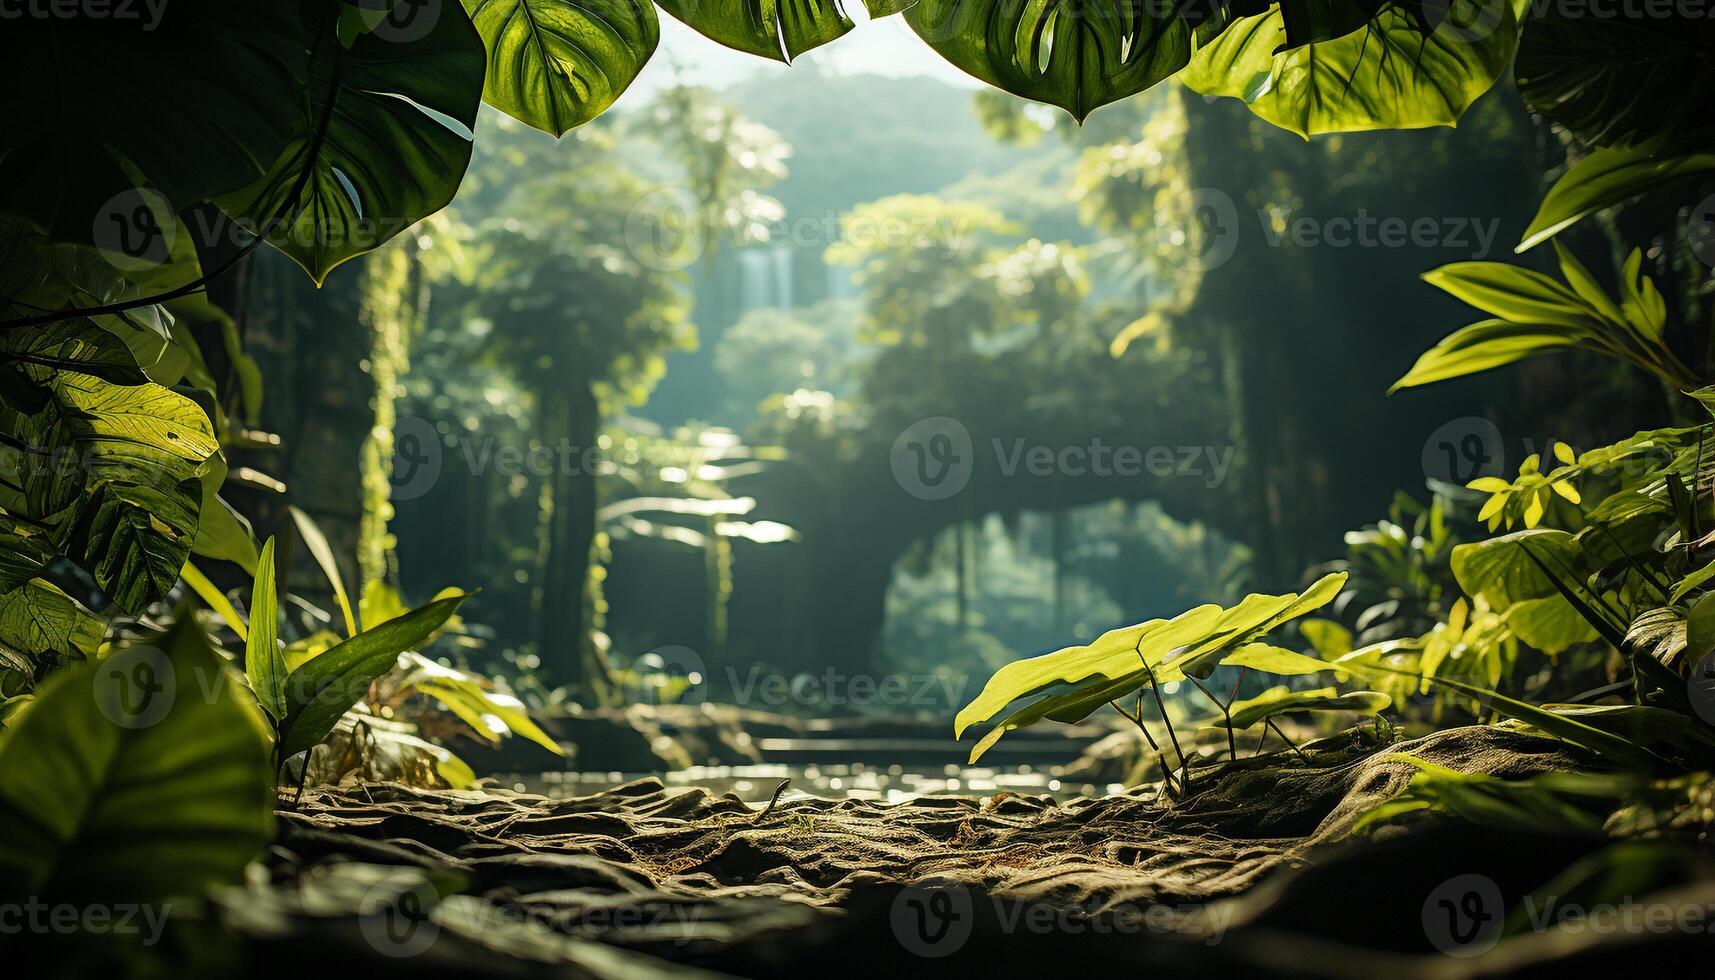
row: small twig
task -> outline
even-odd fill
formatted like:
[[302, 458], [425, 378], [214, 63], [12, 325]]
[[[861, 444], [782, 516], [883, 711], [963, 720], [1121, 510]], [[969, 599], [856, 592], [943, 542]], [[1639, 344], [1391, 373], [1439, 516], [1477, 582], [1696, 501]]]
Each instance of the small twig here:
[[1138, 711], [1136, 715], [1127, 712], [1114, 701], [1108, 702], [1115, 710], [1134, 724], [1143, 734], [1149, 745], [1163, 763], [1162, 769], [1164, 778], [1164, 784], [1170, 796], [1178, 796], [1172, 773], [1165, 767], [1165, 758], [1159, 745], [1148, 730], [1142, 720], [1141, 707], [1141, 690], [1138, 700]]
[[1308, 760], [1300, 748], [1280, 730], [1272, 718], [1265, 720], [1265, 724], [1297, 755], [1300, 760], [1308, 763]]
[[301, 765], [300, 773], [291, 807], [295, 811], [299, 805], [307, 783], [308, 767], [310, 759], [310, 753], [306, 752]]
[[788, 778], [782, 780], [775, 788], [769, 801], [765, 808], [757, 814], [752, 822], [759, 823], [774, 810], [784, 792], [792, 781]]
[[1243, 681], [1251, 668], [1247, 667], [1242, 667], [1229, 693], [1228, 698], [1229, 704], [1234, 700]]
[[1229, 749], [1229, 758], [1232, 762], [1237, 760], [1236, 738], [1233, 726], [1232, 717], [1227, 704], [1223, 702], [1200, 682], [1194, 678], [1188, 676], [1187, 679], [1212, 702], [1214, 703], [1223, 716], [1226, 722], [1226, 732]]
[[1152, 694], [1181, 765], [1181, 784], [1184, 791], [1189, 793], [1191, 781], [1189, 761], [1180, 744], [1159, 690], [1159, 686], [1151, 669], [1146, 664], [1145, 669], [1150, 683]]

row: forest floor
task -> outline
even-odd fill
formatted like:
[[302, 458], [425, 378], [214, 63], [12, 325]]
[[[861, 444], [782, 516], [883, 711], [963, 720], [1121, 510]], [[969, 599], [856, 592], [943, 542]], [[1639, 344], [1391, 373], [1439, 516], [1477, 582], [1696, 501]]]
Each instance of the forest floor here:
[[[1492, 830], [1432, 819], [1375, 835], [1350, 837], [1357, 816], [1402, 789], [1414, 770], [1386, 756], [1397, 750], [1455, 769], [1512, 778], [1595, 766], [1579, 749], [1522, 732], [1488, 727], [1456, 729], [1388, 747], [1358, 731], [1204, 775], [1187, 801], [1162, 801], [1151, 788], [1105, 797], [1058, 800], [1051, 796], [927, 797], [903, 803], [796, 799], [765, 807], [695, 789], [672, 792], [648, 778], [592, 796], [561, 800], [526, 794], [422, 791], [382, 783], [311, 792], [282, 811], [269, 874], [221, 901], [227, 924], [246, 936], [254, 974], [283, 976], [316, 969], [333, 948], [358, 976], [621, 976], [722, 974], [761, 977], [1071, 974], [1132, 977], [1140, 967], [1179, 976], [1456, 976], [1564, 971], [1567, 957], [1634, 970], [1641, 960], [1706, 969], [1715, 959], [1709, 933], [1531, 929], [1496, 946], [1506, 910], [1612, 840]], [[1715, 876], [1689, 881], [1671, 900], [1715, 909]]]

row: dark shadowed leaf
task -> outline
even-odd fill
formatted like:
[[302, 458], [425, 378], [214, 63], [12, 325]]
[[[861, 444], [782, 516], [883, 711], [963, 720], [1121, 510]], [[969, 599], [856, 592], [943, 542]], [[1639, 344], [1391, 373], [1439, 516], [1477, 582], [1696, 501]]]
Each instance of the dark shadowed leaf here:
[[[349, 49], [338, 44], [321, 44], [311, 65], [308, 100], [291, 141], [264, 178], [217, 200], [220, 207], [250, 229], [265, 227], [279, 214], [293, 215], [272, 228], [269, 242], [296, 260], [319, 284], [334, 267], [381, 244], [451, 201], [468, 164], [485, 68], [483, 43], [460, 4], [435, 5], [434, 25], [419, 37], [417, 24], [399, 31], [378, 31], [357, 36]], [[312, 10], [328, 10], [327, 4], [312, 1]]]
[[0, 211], [25, 215], [66, 241], [91, 241], [97, 222], [124, 224], [130, 217], [137, 180], [124, 169], [129, 166], [178, 209], [258, 180], [287, 143], [300, 100], [305, 46], [295, 4], [273, 0], [172, 0], [150, 17], [9, 16], [0, 35], [0, 60], [16, 88], [0, 107], [0, 127], [7, 135], [0, 156]]
[[273, 791], [264, 723], [230, 670], [210, 648], [186, 608], [173, 631], [149, 645], [134, 646], [56, 676], [41, 689], [36, 704], [0, 740], [0, 888], [8, 894], [113, 902], [200, 896], [209, 885], [236, 882], [246, 864], [271, 838]]

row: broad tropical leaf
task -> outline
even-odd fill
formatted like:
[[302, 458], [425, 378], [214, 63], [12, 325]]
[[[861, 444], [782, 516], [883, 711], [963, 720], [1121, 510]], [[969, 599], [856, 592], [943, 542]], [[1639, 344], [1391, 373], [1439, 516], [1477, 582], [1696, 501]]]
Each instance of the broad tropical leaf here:
[[105, 622], [58, 587], [41, 579], [32, 579], [24, 584], [0, 595], [0, 646], [23, 653], [38, 666], [47, 660], [46, 655], [87, 656], [95, 652], [103, 637]]
[[1513, 603], [1557, 594], [1554, 582], [1531, 557], [1532, 552], [1555, 567], [1571, 570], [1578, 567], [1579, 548], [1569, 533], [1553, 529], [1534, 529], [1520, 531], [1477, 542], [1459, 545], [1451, 553], [1451, 569], [1462, 590], [1468, 595], [1485, 599], [1496, 611], [1506, 611]]
[[[319, 285], [335, 266], [374, 248], [451, 201], [468, 164], [485, 68], [483, 43], [460, 4], [435, 5], [434, 26], [420, 37], [360, 33], [348, 48], [336, 42], [317, 46], [309, 74], [310, 95], [291, 141], [264, 178], [216, 200], [221, 208], [252, 230], [272, 226], [269, 242], [297, 261]], [[311, 9], [331, 24], [338, 4], [330, 0], [310, 0]]]
[[921, 0], [904, 11], [905, 20], [920, 37], [953, 65], [982, 81], [1022, 97], [1061, 107], [1081, 122], [1096, 108], [1140, 92], [1180, 71], [1191, 57], [1193, 27], [1168, 4], [1156, 6], [1119, 0]]
[[1709, 70], [1710, 51], [1715, 50], [1715, 21], [1671, 4], [1659, 10], [1628, 9], [1608, 17], [1596, 17], [1558, 5], [1536, 5], [1518, 52], [1515, 74], [1521, 94], [1531, 106], [1571, 130], [1585, 142], [1601, 147], [1649, 144], [1669, 152], [1707, 148], [1715, 129], [1715, 119], [1707, 109], [1715, 100], [1715, 73]]
[[25, 367], [25, 374], [39, 384], [53, 371], [68, 370], [95, 377], [117, 385], [135, 386], [150, 381], [129, 349], [90, 318], [74, 317], [37, 328], [0, 331], [0, 356]]
[[[847, 33], [854, 26], [836, 0], [663, 0], [658, 5], [678, 20], [710, 39], [737, 50], [778, 61], [789, 62], [803, 52], [825, 44]], [[895, 0], [864, 0], [872, 17], [881, 17], [904, 8]]]
[[605, 112], [634, 79], [656, 49], [660, 33], [654, 6], [648, 0], [464, 0], [464, 5], [489, 52], [484, 97], [488, 103], [527, 124], [557, 137]]
[[1337, 668], [1317, 659], [1255, 642], [1284, 623], [1314, 611], [1335, 598], [1348, 577], [1343, 572], [1323, 577], [1302, 593], [1277, 596], [1252, 594], [1228, 610], [1214, 605], [1199, 606], [1171, 620], [1155, 620], [1106, 633], [1087, 646], [1077, 646], [1005, 665], [992, 676], [977, 697], [955, 717], [955, 738], [971, 726], [994, 717], [1011, 702], [1036, 695], [1038, 699], [1016, 710], [986, 735], [971, 753], [973, 762], [1005, 733], [1045, 719], [1066, 723], [1078, 721], [1108, 702], [1128, 695], [1144, 686], [1209, 675], [1221, 663], [1236, 663], [1267, 673], [1276, 667], [1292, 675]]
[[[195, 538], [203, 493], [200, 473], [219, 450], [208, 416], [193, 400], [155, 384], [116, 385], [90, 375], [59, 370], [45, 380], [49, 404], [36, 416], [18, 416], [0, 410], [0, 428], [40, 453], [24, 473], [24, 510], [34, 520], [52, 523], [66, 559], [89, 574], [102, 593], [124, 611], [135, 614], [162, 597], [177, 579]], [[122, 348], [118, 339], [108, 336], [104, 342]]]
[[1449, 19], [1428, 31], [1412, 14], [1399, 6], [1385, 6], [1364, 26], [1345, 35], [1296, 46], [1287, 45], [1288, 26], [1280, 6], [1258, 16], [1240, 17], [1196, 51], [1180, 80], [1197, 92], [1241, 99], [1262, 119], [1305, 137], [1335, 132], [1453, 126], [1468, 107], [1491, 87], [1510, 61], [1518, 40], [1518, 20], [1508, 0], [1473, 0], [1474, 15], [1462, 24]]
[[273, 793], [265, 725], [230, 671], [202, 636], [188, 610], [181, 610], [177, 626], [154, 646], [136, 645], [58, 675], [40, 689], [37, 702], [0, 741], [0, 891], [68, 901], [155, 901], [177, 897], [200, 897], [209, 885], [237, 882], [246, 864], [271, 840]]

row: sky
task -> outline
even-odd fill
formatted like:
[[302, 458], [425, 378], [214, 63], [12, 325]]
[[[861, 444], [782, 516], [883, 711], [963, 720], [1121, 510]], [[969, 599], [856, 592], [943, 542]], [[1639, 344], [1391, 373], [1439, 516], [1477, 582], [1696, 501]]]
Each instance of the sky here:
[[[842, 74], [875, 74], [900, 77], [929, 76], [960, 87], [977, 88], [978, 82], [943, 60], [909, 29], [901, 15], [869, 22], [862, 3], [844, 5], [857, 26], [843, 37], [797, 58], [797, 63], [814, 62], [827, 72]], [[656, 91], [673, 83], [675, 61], [685, 82], [721, 88], [756, 75], [781, 75], [791, 70], [788, 66], [730, 49], [701, 36], [664, 12], [660, 15], [661, 35], [658, 51], [616, 105], [622, 110], [648, 101]]]

